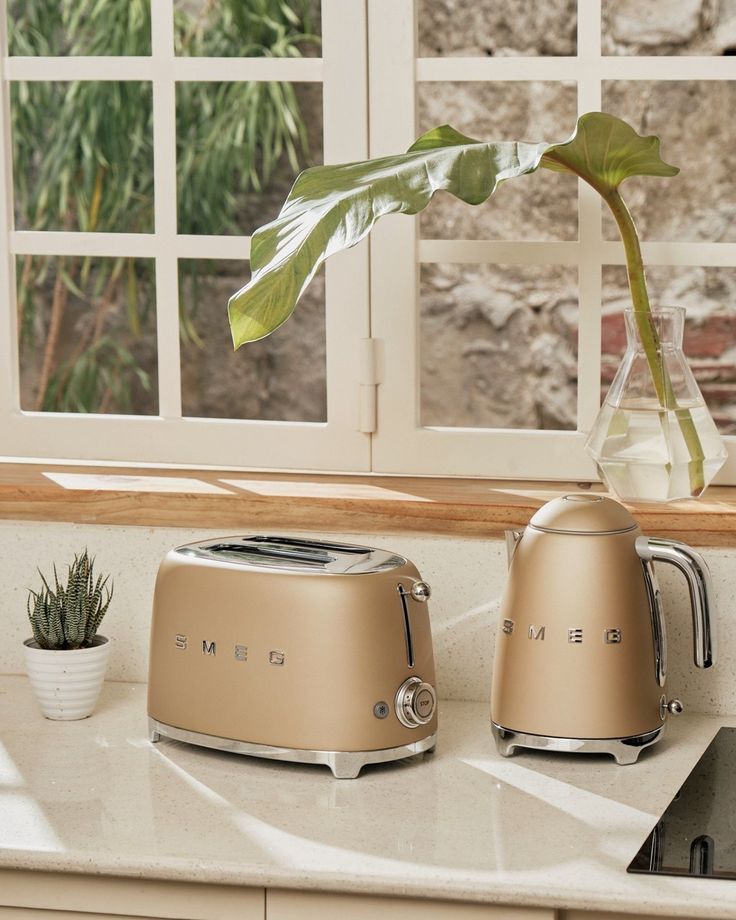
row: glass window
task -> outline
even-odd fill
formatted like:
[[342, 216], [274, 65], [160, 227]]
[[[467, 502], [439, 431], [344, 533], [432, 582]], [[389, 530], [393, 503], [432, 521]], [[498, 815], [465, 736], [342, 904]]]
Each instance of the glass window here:
[[[612, 81], [603, 84], [603, 108], [629, 121], [643, 134], [657, 134], [662, 138], [661, 153], [666, 161], [681, 168], [678, 177], [664, 179], [631, 177], [622, 187], [622, 192], [632, 211], [641, 238], [647, 240], [729, 242], [736, 241], [736, 152], [734, 148], [732, 120], [723, 114], [736, 111], [736, 81]], [[606, 213], [604, 219], [605, 234], [608, 239], [617, 239], [614, 220]]]
[[209, 0], [175, 0], [175, 47], [177, 55], [217, 57], [235, 56], [248, 57], [274, 57], [319, 56], [321, 37], [321, 0], [247, 0], [220, 0], [214, 3]]
[[[324, 274], [318, 274], [291, 321], [263, 341], [233, 352], [226, 303], [249, 275], [247, 235], [276, 216], [299, 171], [324, 159], [360, 160], [368, 154], [368, 96], [349, 87], [365, 85], [368, 53], [365, 0], [342, 0], [323, 11], [320, 0], [181, 0], [153, 5], [150, 0], [7, 0], [8, 54], [2, 68], [9, 85], [10, 109], [4, 146], [11, 154], [1, 196], [14, 203], [5, 256], [14, 260], [14, 270], [0, 275], [1, 365], [7, 370], [0, 411], [15, 418], [12, 450], [21, 455], [95, 459], [98, 432], [105, 441], [100, 456], [129, 460], [313, 468], [370, 469], [370, 438], [358, 430], [360, 381], [355, 377], [361, 337], [370, 329], [367, 252], [356, 251], [350, 272], [338, 265], [328, 268], [329, 294], [342, 318], [327, 329]], [[258, 425], [258, 435], [241, 447], [242, 420], [282, 423]], [[322, 16], [334, 38], [322, 57]], [[47, 418], [46, 412], [76, 414], [68, 424]], [[95, 415], [130, 415], [122, 425]], [[327, 380], [327, 340], [334, 355]]]
[[7, 10], [9, 54], [15, 56], [67, 56], [80, 55], [145, 56], [151, 54], [150, 0], [34, 0], [9, 0]]
[[472, 3], [459, 4], [456, 0], [418, 0], [419, 57], [444, 56], [570, 56], [576, 54], [576, 31], [577, 21], [576, 0], [520, 0], [511, 5], [492, 0], [476, 0]]
[[[544, 170], [500, 185], [492, 200], [474, 208], [440, 193], [416, 221], [393, 219], [365, 246], [335, 260], [327, 271], [331, 322], [326, 324], [325, 279], [320, 272], [290, 320], [268, 338], [233, 353], [226, 311], [227, 300], [249, 275], [246, 237], [277, 214], [298, 172], [311, 164], [365, 159], [368, 146], [395, 151], [417, 132], [445, 122], [480, 140], [559, 141], [569, 137], [581, 105], [621, 115], [642, 133], [662, 136], [662, 156], [682, 169], [675, 180], [629, 178], [622, 189], [644, 240], [663, 243], [644, 247], [654, 302], [683, 303], [689, 311], [685, 346], [722, 432], [736, 433], [736, 372], [730, 368], [736, 269], [726, 268], [736, 236], [736, 177], [729, 113], [736, 110], [736, 81], [713, 56], [736, 52], [736, 0], [709, 2], [602, 0], [602, 32], [598, 35], [597, 5], [565, 0], [515, 0], [512, 11], [494, 1], [423, 0], [381, 5], [382, 29], [366, 33], [366, 0], [245, 0], [174, 0], [167, 8], [144, 0], [7, 0], [9, 56], [3, 67], [9, 83], [12, 185], [3, 190], [16, 209], [7, 239], [16, 270], [0, 277], [8, 375], [3, 412], [15, 414], [22, 454], [43, 456], [50, 412], [158, 415], [123, 425], [89, 418], [89, 425], [112, 432], [108, 454], [158, 461], [199, 452], [203, 463], [228, 463], [470, 475], [593, 476], [581, 444], [598, 406], [598, 318], [603, 322], [602, 384], [612, 377], [623, 343], [618, 314], [629, 299], [623, 268], [606, 266], [619, 235], [608, 213], [573, 176]], [[375, 436], [359, 431], [360, 339], [371, 333], [380, 343]], [[77, 421], [60, 429], [54, 455], [75, 457]], [[243, 454], [232, 452], [245, 427], [238, 420], [265, 421]], [[176, 438], [205, 433], [195, 451]], [[20, 364], [15, 363], [16, 287]], [[19, 377], [23, 416], [13, 403]]]
[[219, 83], [186, 82], [177, 84], [177, 191], [179, 232], [186, 234], [252, 234], [255, 229], [276, 216], [297, 174], [302, 168], [322, 162], [322, 89], [320, 85], [269, 82]]
[[83, 81], [51, 83], [26, 81], [10, 83], [14, 193], [16, 229], [84, 231], [150, 232], [153, 228], [153, 141], [151, 84], [146, 82]]
[[183, 415], [196, 417], [321, 422], [327, 421], [326, 398], [324, 272], [315, 278], [289, 321], [265, 339], [234, 351], [226, 311], [227, 301], [231, 293], [247, 281], [249, 270], [248, 262], [200, 260], [180, 260], [179, 267]]
[[736, 53], [736, 8], [731, 1], [713, 3], [688, 0], [646, 0], [602, 0], [602, 51], [608, 55], [726, 55]]
[[153, 261], [148, 259], [24, 256], [17, 259], [16, 271], [18, 288], [21, 409], [33, 411], [153, 415], [157, 414], [157, 356]]
[[577, 282], [575, 269], [557, 266], [504, 266], [481, 264], [424, 264], [421, 273], [421, 425], [431, 426], [574, 430], [576, 426], [577, 364]]
[[[418, 83], [418, 109], [419, 131], [423, 132], [439, 124], [448, 123], [458, 130], [480, 140], [565, 140], [576, 120], [576, 88], [574, 84], [534, 82], [480, 82]], [[577, 237], [577, 212], [576, 179], [572, 176], [541, 170], [520, 180], [501, 184], [490, 201], [476, 207], [471, 207], [446, 193], [439, 193], [419, 219], [423, 238], [442, 239], [470, 239], [569, 240]]]

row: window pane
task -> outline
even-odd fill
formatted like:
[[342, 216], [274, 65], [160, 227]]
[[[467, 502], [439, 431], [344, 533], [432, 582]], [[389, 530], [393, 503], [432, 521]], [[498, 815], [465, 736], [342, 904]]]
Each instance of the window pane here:
[[[647, 271], [651, 301], [654, 306], [684, 306], [687, 310], [684, 340], [684, 351], [721, 434], [736, 434], [736, 353], [734, 349], [736, 338], [736, 268], [652, 266]], [[624, 266], [608, 266], [604, 268], [604, 305], [602, 343], [602, 398], [607, 390], [619, 365], [626, 343], [622, 312], [630, 303]]]
[[197, 260], [181, 260], [179, 264], [182, 365], [182, 402], [184, 415], [197, 417], [322, 422], [326, 421], [326, 389], [324, 275], [321, 271], [311, 283], [297, 309], [287, 323], [263, 340], [245, 345], [234, 353], [227, 318], [226, 306], [229, 296], [249, 279], [249, 262]]
[[618, 0], [602, 0], [602, 50], [606, 55], [710, 55], [733, 54], [736, 46], [736, 8], [731, 0], [718, 3], [704, 3], [699, 0]]
[[444, 56], [523, 56], [536, 55], [564, 56], [576, 54], [577, 13], [575, 0], [516, 0], [515, 4], [501, 3], [496, 0], [476, 0], [472, 3], [460, 3], [456, 0], [418, 0], [419, 55], [423, 57]]
[[145, 259], [18, 256], [17, 261], [21, 395], [21, 409], [37, 411], [113, 413], [153, 415], [157, 413], [157, 358], [153, 260]]
[[320, 85], [260, 82], [242, 83], [188, 83], [177, 83], [177, 167], [179, 232], [189, 234], [250, 234], [260, 225], [276, 216], [297, 174], [302, 168], [322, 162], [322, 94]]
[[174, 0], [175, 18], [175, 47], [177, 55], [219, 57], [231, 56], [242, 57], [274, 57], [319, 56], [321, 36], [321, 0], [251, 0], [247, 3], [235, 0], [214, 3], [209, 0]]
[[66, 56], [71, 55], [127, 55], [146, 56], [151, 54], [150, 0], [25, 0], [8, 0], [8, 32], [9, 54], [16, 55]]
[[[641, 237], [648, 240], [730, 242], [736, 241], [736, 149], [733, 142], [733, 121], [726, 114], [736, 110], [736, 81], [616, 81], [603, 84], [603, 108], [627, 120], [642, 134], [660, 135], [662, 156], [668, 162], [680, 168], [680, 174], [674, 178], [632, 177], [622, 187], [622, 192], [631, 209]], [[605, 213], [604, 233], [608, 239], [618, 239], [613, 219]]]
[[[460, 83], [419, 83], [418, 88], [419, 133], [447, 122], [466, 135], [482, 140], [558, 141], [570, 137], [576, 122], [576, 85], [539, 82], [508, 82], [500, 83], [464, 82]], [[470, 206], [445, 193], [438, 194], [419, 220], [423, 238], [519, 240], [575, 240], [577, 235], [577, 180], [573, 176], [541, 169], [535, 173], [502, 183], [488, 202], [476, 207]]]
[[150, 84], [139, 82], [18, 82], [10, 85], [16, 229], [139, 232], [152, 232], [153, 226], [152, 100]]
[[423, 265], [421, 273], [421, 424], [425, 426], [458, 426], [518, 429], [576, 429], [576, 406], [578, 300], [575, 268], [555, 266], [516, 266], [440, 264]]

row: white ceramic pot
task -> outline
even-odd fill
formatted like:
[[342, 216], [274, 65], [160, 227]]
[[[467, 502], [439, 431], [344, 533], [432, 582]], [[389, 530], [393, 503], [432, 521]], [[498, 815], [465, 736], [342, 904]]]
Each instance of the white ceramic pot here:
[[110, 642], [106, 637], [97, 635], [90, 647], [72, 650], [52, 650], [40, 648], [34, 639], [24, 640], [24, 648], [27, 673], [32, 685], [44, 716], [52, 720], [78, 720], [90, 716], [97, 701], [104, 678], [109, 654]]

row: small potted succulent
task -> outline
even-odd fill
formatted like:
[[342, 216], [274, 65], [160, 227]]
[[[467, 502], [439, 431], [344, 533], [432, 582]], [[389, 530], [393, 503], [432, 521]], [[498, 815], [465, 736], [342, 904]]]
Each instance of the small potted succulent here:
[[38, 590], [28, 589], [27, 610], [34, 637], [24, 641], [24, 647], [27, 672], [44, 716], [53, 720], [73, 720], [85, 718], [91, 714], [97, 701], [104, 678], [109, 652], [109, 640], [97, 631], [113, 597], [113, 585], [108, 586], [110, 575], [94, 575], [94, 560], [85, 549], [69, 566], [66, 580], [61, 582], [54, 565], [53, 588], [40, 570], [41, 586]]

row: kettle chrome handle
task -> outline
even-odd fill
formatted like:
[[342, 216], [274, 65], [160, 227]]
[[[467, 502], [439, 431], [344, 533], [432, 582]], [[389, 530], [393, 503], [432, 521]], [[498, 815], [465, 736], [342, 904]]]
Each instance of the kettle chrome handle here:
[[685, 544], [659, 538], [638, 537], [635, 542], [636, 551], [642, 560], [667, 562], [675, 566], [687, 579], [693, 619], [694, 661], [698, 668], [709, 668], [715, 663], [716, 645], [713, 617], [714, 610], [712, 585], [707, 564], [701, 555]]
[[655, 675], [659, 686], [664, 687], [666, 679], [667, 667], [667, 646], [666, 623], [663, 613], [658, 582], [655, 571], [653, 562], [642, 559], [641, 561], [651, 614], [651, 621], [654, 645]]

